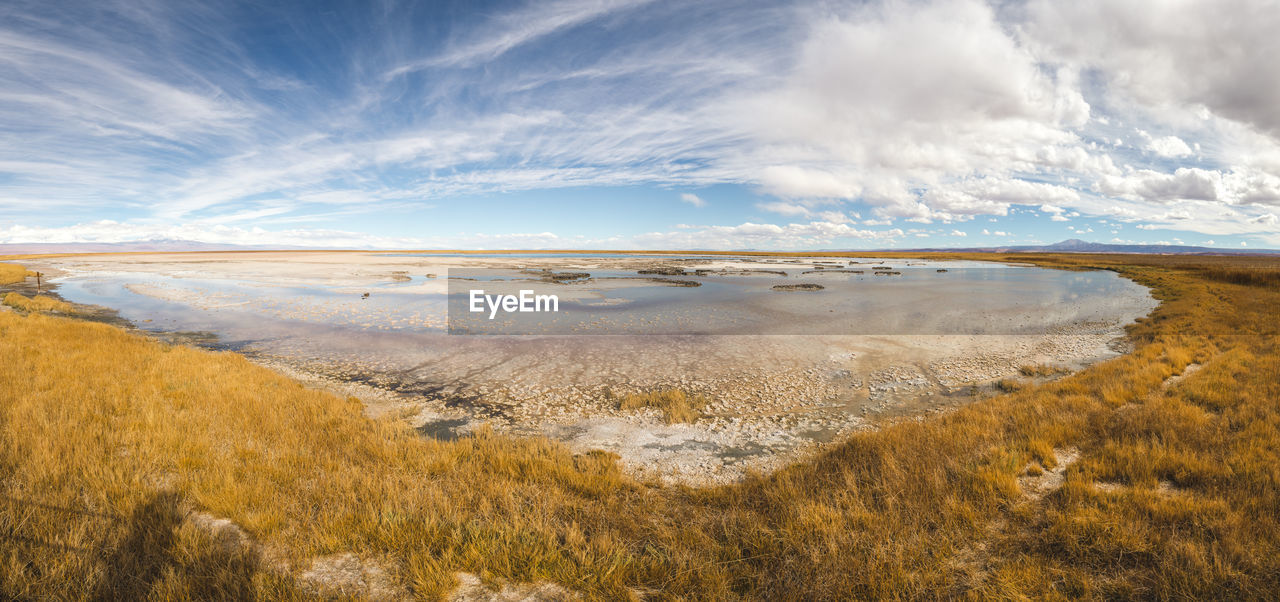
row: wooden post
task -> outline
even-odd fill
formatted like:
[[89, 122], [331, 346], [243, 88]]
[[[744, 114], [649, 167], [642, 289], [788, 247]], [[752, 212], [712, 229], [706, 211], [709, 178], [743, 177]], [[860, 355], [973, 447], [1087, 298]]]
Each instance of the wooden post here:
[[41, 288], [41, 281], [42, 273], [37, 271], [35, 274], [37, 281], [37, 294], [41, 294], [42, 289]]

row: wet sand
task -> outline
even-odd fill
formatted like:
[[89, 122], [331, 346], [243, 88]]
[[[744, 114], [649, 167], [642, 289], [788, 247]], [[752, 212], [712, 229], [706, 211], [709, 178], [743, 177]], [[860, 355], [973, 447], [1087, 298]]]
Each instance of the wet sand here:
[[[391, 415], [408, 421], [426, 436], [457, 437], [484, 423], [505, 432], [556, 437], [579, 450], [604, 449], [617, 453], [630, 470], [663, 479], [686, 482], [731, 481], [750, 469], [763, 471], [858, 429], [873, 428], [878, 422], [944, 411], [993, 393], [991, 382], [1016, 376], [1021, 365], [1044, 363], [1077, 369], [1123, 352], [1123, 326], [1156, 306], [1144, 289], [1127, 282], [1090, 320], [1056, 321], [1031, 334], [932, 334], [532, 336], [456, 336], [443, 332], [449, 271], [479, 268], [636, 271], [657, 265], [716, 271], [847, 269], [964, 269], [964, 264], [872, 260], [764, 259], [615, 257], [391, 256], [376, 253], [272, 252], [102, 255], [33, 260], [25, 263], [50, 274], [67, 300], [108, 304], [144, 329], [209, 331], [253, 360], [320, 387], [363, 399], [370, 415]], [[664, 424], [657, 411], [621, 411], [616, 400], [627, 393], [678, 388], [710, 399], [703, 418], [692, 424]], [[569, 298], [609, 295], [608, 286], [586, 283], [563, 288]], [[804, 274], [830, 283], [843, 276]], [[802, 297], [810, 292], [777, 292]]]

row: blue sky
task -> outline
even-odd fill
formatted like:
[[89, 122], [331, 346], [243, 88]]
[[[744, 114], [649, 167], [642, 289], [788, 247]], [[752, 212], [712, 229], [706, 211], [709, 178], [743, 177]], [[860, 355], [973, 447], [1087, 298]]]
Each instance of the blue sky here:
[[1270, 59], [1280, 55], [1280, 11], [1271, 0], [1079, 2], [950, 0], [786, 3], [633, 1], [192, 3], [161, 1], [32, 2], [9, 0], [0, 14], [0, 242], [118, 242], [168, 237], [222, 243], [391, 248], [905, 248], [1049, 243], [1072, 237], [1102, 242], [1191, 244], [1233, 248], [1280, 247], [1280, 76]]

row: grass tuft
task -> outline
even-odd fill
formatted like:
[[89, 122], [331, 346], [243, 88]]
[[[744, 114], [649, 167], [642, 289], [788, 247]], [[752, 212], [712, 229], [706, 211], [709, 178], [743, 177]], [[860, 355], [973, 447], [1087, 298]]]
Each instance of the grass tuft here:
[[1003, 378], [996, 382], [994, 386], [998, 390], [1005, 393], [1012, 393], [1021, 390], [1027, 386], [1027, 384], [1017, 379], [1011, 378]]
[[619, 401], [619, 408], [623, 410], [636, 410], [646, 408], [656, 408], [662, 412], [664, 420], [667, 424], [696, 422], [702, 416], [701, 411], [708, 403], [707, 399], [701, 395], [689, 394], [681, 390], [670, 389], [658, 391], [628, 394]]
[[54, 298], [42, 295], [37, 295], [33, 298], [29, 298], [15, 292], [9, 292], [3, 299], [2, 304], [27, 312], [55, 312], [67, 314], [75, 313], [74, 308], [71, 304]]

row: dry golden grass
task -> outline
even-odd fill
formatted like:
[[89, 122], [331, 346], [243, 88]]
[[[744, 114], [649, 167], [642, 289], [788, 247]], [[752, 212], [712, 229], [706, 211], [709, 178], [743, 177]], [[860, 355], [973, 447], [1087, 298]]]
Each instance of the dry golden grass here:
[[[1269, 286], [1238, 284], [1214, 270], [1250, 269], [1251, 258], [1189, 261], [1174, 257], [1017, 256], [1069, 269], [1111, 268], [1153, 287], [1163, 305], [1131, 330], [1134, 352], [1056, 380], [980, 401], [948, 414], [855, 435], [807, 461], [733, 486], [698, 489], [639, 483], [624, 476], [607, 453], [575, 455], [554, 442], [483, 434], [449, 443], [424, 438], [400, 423], [365, 419], [358, 402], [310, 390], [235, 355], [172, 347], [109, 326], [38, 314], [0, 313], [0, 584], [0, 598], [297, 597], [297, 576], [314, 557], [347, 551], [381, 562], [412, 594], [435, 598], [450, 589], [454, 570], [519, 581], [553, 580], [592, 598], [619, 599], [638, 593], [702, 599], [997, 598], [1275, 598], [1280, 590], [1280, 357], [1275, 316], [1280, 315], [1280, 292]], [[221, 547], [189, 518], [193, 509], [234, 521], [264, 547]], [[1022, 494], [1020, 475], [1060, 472], [1063, 486], [1035, 500]], [[1163, 385], [1193, 361], [1204, 367], [1174, 386]], [[1078, 448], [1081, 459], [1064, 468], [1056, 458], [1064, 448]]]
[[[313, 391], [236, 356], [168, 346], [112, 327], [38, 315], [0, 314], [0, 349], [18, 356], [0, 365], [3, 441], [0, 445], [0, 533], [4, 533], [2, 596], [132, 596], [130, 575], [147, 566], [148, 591], [184, 591], [209, 587], [227, 591], [278, 591], [279, 583], [259, 556], [217, 554], [182, 517], [192, 508], [231, 518], [302, 569], [308, 558], [341, 551], [401, 550], [397, 575], [420, 592], [438, 592], [450, 586], [450, 567], [527, 578], [564, 578], [589, 566], [604, 572], [613, 559], [588, 547], [570, 552], [560, 542], [570, 525], [563, 520], [604, 492], [627, 488], [612, 458], [598, 453], [575, 457], [553, 442], [533, 439], [504, 439], [486, 433], [451, 444], [425, 440], [401, 424], [365, 420], [359, 402]], [[214, 583], [197, 582], [210, 574]]]
[[0, 285], [9, 284], [20, 283], [24, 281], [26, 277], [34, 275], [34, 273], [29, 271], [24, 267], [16, 264], [0, 262]]
[[648, 392], [628, 394], [619, 401], [619, 408], [623, 410], [636, 410], [644, 408], [656, 408], [662, 412], [664, 420], [667, 424], [678, 423], [691, 423], [696, 421], [702, 416], [701, 411], [707, 404], [707, 400], [701, 395], [692, 395], [680, 390], [664, 390]]
[[11, 292], [6, 294], [1, 303], [19, 310], [30, 312], [50, 311], [69, 314], [74, 312], [73, 305], [52, 297], [40, 295], [30, 298], [15, 292]]

